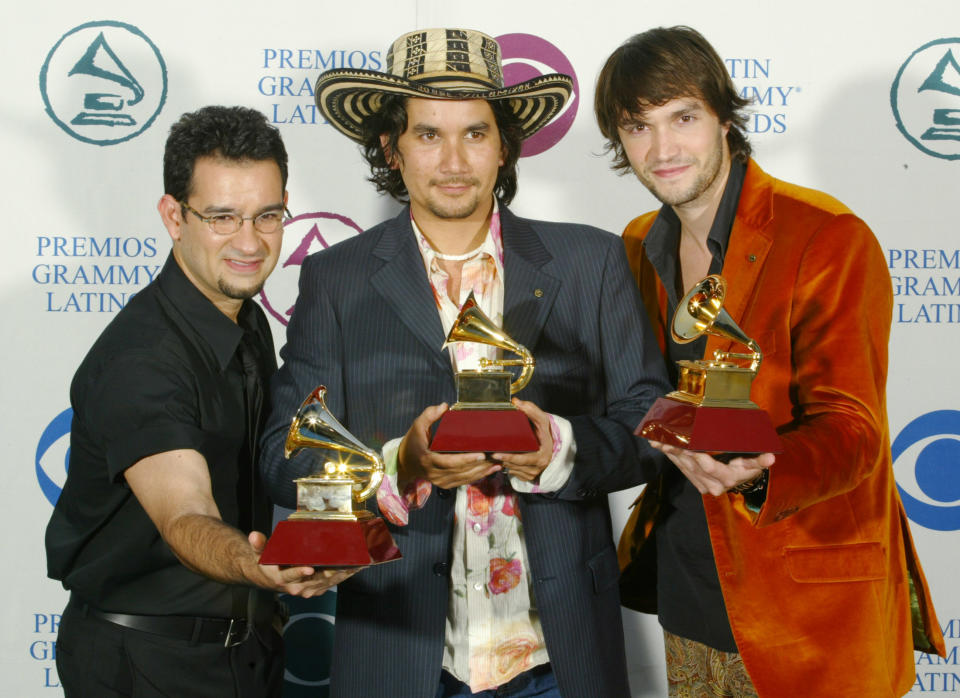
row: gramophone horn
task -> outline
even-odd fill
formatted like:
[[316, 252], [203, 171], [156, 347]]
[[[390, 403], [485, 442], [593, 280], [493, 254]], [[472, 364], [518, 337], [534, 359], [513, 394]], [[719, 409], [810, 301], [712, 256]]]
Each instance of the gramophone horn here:
[[532, 377], [535, 364], [534, 358], [528, 349], [511, 338], [481, 310], [472, 292], [464, 303], [447, 337], [443, 347], [456, 342], [473, 342], [492, 346], [509, 351], [522, 357], [518, 360], [495, 360], [481, 359], [481, 366], [499, 366], [518, 365], [522, 367], [519, 377], [511, 383], [510, 390], [512, 395], [527, 385]]
[[754, 353], [750, 354], [736, 354], [725, 352], [717, 352], [716, 359], [721, 360], [731, 357], [752, 359], [751, 369], [757, 371], [762, 357], [760, 349], [754, 340], [746, 335], [723, 307], [726, 288], [726, 281], [720, 275], [710, 275], [699, 282], [689, 291], [677, 305], [671, 328], [672, 338], [678, 343], [689, 343], [704, 334], [719, 336], [746, 346]]
[[383, 460], [378, 452], [365, 446], [342, 425], [335, 418], [325, 404], [324, 397], [326, 390], [325, 386], [318, 386], [303, 402], [293, 419], [286, 439], [284, 452], [287, 459], [304, 448], [315, 448], [356, 455], [365, 459], [369, 462], [361, 465], [347, 464], [345, 470], [368, 474], [369, 479], [365, 487], [352, 495], [356, 502], [364, 501], [374, 494], [383, 478], [384, 468]]

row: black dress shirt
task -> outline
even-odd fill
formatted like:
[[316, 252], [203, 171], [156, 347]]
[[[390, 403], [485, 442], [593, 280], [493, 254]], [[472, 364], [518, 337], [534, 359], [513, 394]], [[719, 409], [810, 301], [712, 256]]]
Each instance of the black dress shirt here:
[[261, 376], [271, 376], [277, 366], [270, 332], [264, 313], [253, 301], [245, 301], [234, 324], [187, 279], [171, 254], [157, 279], [136, 295], [103, 332], [78, 369], [71, 386], [73, 417], [67, 480], [45, 534], [49, 577], [62, 580], [75, 599], [106, 611], [146, 614], [196, 615], [226, 617], [234, 614], [232, 588], [190, 571], [177, 560], [129, 488], [124, 477], [125, 470], [147, 456], [178, 449], [194, 449], [208, 461], [214, 499], [226, 524], [252, 523], [261, 530], [270, 523], [263, 488], [249, 486], [253, 459], [244, 394], [244, 375], [239, 348], [245, 332], [259, 355]]
[[[701, 494], [675, 466], [665, 469], [666, 499], [656, 531], [657, 562], [658, 612], [661, 625], [670, 632], [723, 651], [736, 652], [737, 648], [730, 627], [720, 586]], [[683, 292], [679, 258], [680, 221], [671, 207], [664, 205], [645, 239], [646, 253], [668, 293], [667, 318], [672, 318]], [[720, 274], [737, 209], [746, 167], [741, 161], [734, 161], [707, 242], [712, 258], [709, 274]], [[667, 328], [667, 360], [671, 383], [677, 385], [677, 361], [702, 359], [708, 339], [704, 336], [684, 345], [673, 341]]]

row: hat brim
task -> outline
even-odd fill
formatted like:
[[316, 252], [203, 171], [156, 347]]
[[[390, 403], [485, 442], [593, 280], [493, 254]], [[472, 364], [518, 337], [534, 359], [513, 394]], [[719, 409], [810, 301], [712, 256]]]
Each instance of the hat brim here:
[[505, 100], [518, 119], [524, 138], [530, 137], [553, 119], [562, 109], [573, 90], [572, 78], [561, 74], [547, 74], [509, 87], [493, 88], [480, 81], [471, 81], [468, 75], [451, 87], [449, 79], [435, 85], [423, 80], [413, 81], [375, 71], [344, 69], [333, 69], [320, 74], [315, 85], [315, 101], [325, 118], [345, 135], [357, 142], [363, 142], [362, 121], [378, 111], [383, 95], [390, 94], [433, 99], [470, 99]]

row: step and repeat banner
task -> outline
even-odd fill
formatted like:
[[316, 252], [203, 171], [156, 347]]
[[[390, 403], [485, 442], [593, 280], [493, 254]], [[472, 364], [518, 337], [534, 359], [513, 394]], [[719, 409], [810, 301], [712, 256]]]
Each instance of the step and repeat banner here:
[[[280, 128], [290, 154], [290, 208], [295, 217], [286, 230], [281, 261], [259, 297], [280, 347], [297, 291], [298, 268], [305, 256], [360, 232], [396, 212], [396, 204], [375, 194], [356, 146], [325, 123], [313, 103], [313, 82], [324, 69], [347, 67], [383, 70], [387, 45], [403, 31], [434, 26], [469, 26], [499, 38], [508, 83], [553, 71], [574, 75], [575, 95], [560, 117], [525, 145], [515, 212], [528, 217], [586, 222], [620, 233], [628, 219], [658, 206], [635, 179], [612, 174], [592, 112], [593, 84], [604, 59], [628, 35], [659, 25], [688, 24], [703, 32], [720, 52], [740, 92], [754, 101], [748, 129], [759, 164], [772, 175], [826, 191], [842, 200], [871, 225], [886, 253], [895, 294], [889, 387], [889, 411], [896, 475], [947, 638], [948, 659], [917, 655], [914, 694], [960, 695], [960, 397], [960, 221], [960, 3], [919, 0], [893, 10], [816, 0], [784, 8], [753, 0], [733, 5], [694, 0], [681, 6], [619, 0], [601, 3], [420, 0], [290, 3], [270, 7], [246, 0], [218, 6], [183, 1], [48, 3], [7, 3], [1, 11], [4, 97], [0, 107], [6, 254], [0, 281], [0, 315], [6, 332], [0, 347], [0, 436], [6, 459], [1, 516], [6, 571], [0, 581], [0, 694], [22, 698], [61, 695], [53, 656], [57, 625], [67, 594], [45, 575], [43, 531], [66, 475], [70, 430], [69, 384], [76, 367], [105, 324], [157, 273], [171, 246], [154, 206], [162, 194], [161, 157], [167, 130], [180, 114], [206, 104], [241, 104], [259, 109]], [[325, 697], [336, 594], [310, 602], [292, 601], [286, 695]], [[634, 696], [665, 696], [662, 640], [655, 619], [624, 611]], [[611, 497], [618, 531], [636, 491]]]

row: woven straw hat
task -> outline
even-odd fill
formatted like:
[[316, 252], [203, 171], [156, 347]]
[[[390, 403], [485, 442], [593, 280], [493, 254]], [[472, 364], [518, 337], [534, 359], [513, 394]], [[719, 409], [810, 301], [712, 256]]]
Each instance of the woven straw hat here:
[[404, 34], [391, 45], [386, 58], [386, 72], [342, 68], [322, 72], [315, 85], [315, 101], [324, 115], [336, 128], [355, 141], [362, 142], [362, 121], [378, 111], [385, 93], [435, 99], [472, 99], [505, 100], [519, 121], [525, 138], [534, 134], [559, 113], [572, 91], [572, 78], [561, 74], [548, 74], [511, 86], [504, 87], [500, 46], [492, 37], [474, 30], [460, 29], [425, 29]]

